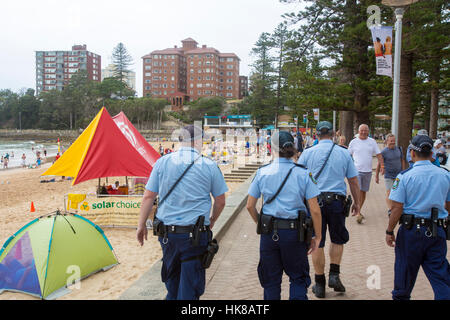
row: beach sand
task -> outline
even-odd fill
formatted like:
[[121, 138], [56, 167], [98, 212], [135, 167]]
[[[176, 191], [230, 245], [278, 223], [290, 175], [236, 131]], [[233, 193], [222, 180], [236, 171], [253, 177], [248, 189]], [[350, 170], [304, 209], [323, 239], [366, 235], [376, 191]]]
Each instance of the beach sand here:
[[[44, 163], [41, 168], [33, 169], [16, 169], [0, 170], [0, 246], [23, 226], [35, 218], [52, 213], [58, 209], [64, 209], [64, 195], [71, 193], [84, 193], [95, 192], [98, 182], [97, 178], [71, 187], [71, 181], [62, 181], [60, 177], [55, 177], [56, 182], [40, 183], [40, 179], [48, 179], [52, 177], [39, 177], [45, 170], [50, 167], [52, 163]], [[157, 238], [153, 236], [150, 229], [148, 240], [141, 248], [136, 239], [136, 229], [127, 228], [103, 228], [105, 234], [112, 246], [120, 264], [105, 272], [99, 272], [81, 281], [78, 288], [73, 288], [72, 292], [58, 299], [63, 300], [83, 300], [116, 299], [158, 260], [162, 257], [161, 249]], [[25, 299], [29, 300], [36, 299], [30, 295], [10, 292], [5, 292], [0, 295], [0, 300]], [[228, 183], [228, 195], [239, 186], [239, 183]], [[110, 177], [109, 183], [119, 180], [121, 184], [125, 183], [125, 177], [116, 178]], [[220, 168], [224, 174], [232, 169], [232, 165], [221, 166]], [[33, 214], [30, 211], [31, 202], [33, 202], [36, 210]], [[159, 143], [151, 142], [152, 146], [157, 150]], [[173, 142], [163, 142], [163, 146], [171, 146]]]

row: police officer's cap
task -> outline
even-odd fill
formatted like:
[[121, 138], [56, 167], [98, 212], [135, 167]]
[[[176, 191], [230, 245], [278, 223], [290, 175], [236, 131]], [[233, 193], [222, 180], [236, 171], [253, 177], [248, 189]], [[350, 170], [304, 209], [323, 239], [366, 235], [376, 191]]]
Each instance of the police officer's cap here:
[[182, 141], [193, 141], [204, 138], [203, 137], [203, 131], [200, 127], [193, 125], [189, 125], [182, 128], [179, 136], [179, 140]]
[[294, 139], [292, 135], [288, 132], [284, 131], [278, 131], [277, 133], [276, 131], [272, 137], [272, 140], [275, 144], [278, 140], [278, 145], [280, 149], [283, 148], [289, 147], [290, 146], [294, 146]]
[[432, 151], [433, 145], [433, 141], [431, 138], [426, 135], [416, 135], [412, 140], [410, 145], [408, 146], [413, 150], [414, 150], [418, 152], [423, 152], [428, 153]]
[[332, 124], [330, 122], [326, 121], [322, 121], [318, 123], [316, 127], [316, 130], [319, 135], [322, 134], [328, 134], [333, 128]]

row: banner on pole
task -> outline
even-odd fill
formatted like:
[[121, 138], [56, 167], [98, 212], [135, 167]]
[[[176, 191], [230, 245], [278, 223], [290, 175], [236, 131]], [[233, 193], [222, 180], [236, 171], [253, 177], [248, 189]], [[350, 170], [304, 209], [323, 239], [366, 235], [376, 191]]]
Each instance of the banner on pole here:
[[319, 119], [319, 111], [320, 113], [319, 109], [320, 110], [319, 108], [314, 108], [316, 109], [313, 109], [314, 116], [314, 120], [318, 121]]
[[374, 45], [375, 54], [376, 60], [376, 74], [388, 76], [392, 78], [392, 50], [393, 46], [392, 39], [392, 27], [388, 26], [374, 26], [370, 28]]

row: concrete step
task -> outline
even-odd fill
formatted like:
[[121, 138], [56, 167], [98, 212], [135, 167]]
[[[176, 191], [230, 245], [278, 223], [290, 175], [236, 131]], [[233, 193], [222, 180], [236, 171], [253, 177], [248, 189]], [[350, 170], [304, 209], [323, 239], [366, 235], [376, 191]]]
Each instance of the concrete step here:
[[250, 175], [254, 173], [256, 171], [247, 171], [237, 170], [233, 170], [229, 173], [238, 174], [246, 174]]

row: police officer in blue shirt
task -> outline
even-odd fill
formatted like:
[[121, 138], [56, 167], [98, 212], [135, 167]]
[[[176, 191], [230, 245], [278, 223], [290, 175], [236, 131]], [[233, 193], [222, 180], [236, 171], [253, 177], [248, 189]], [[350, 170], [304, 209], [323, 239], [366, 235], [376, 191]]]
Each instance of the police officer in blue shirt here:
[[312, 254], [312, 258], [315, 271], [315, 284], [313, 287], [314, 294], [319, 298], [325, 298], [325, 258], [324, 249], [327, 227], [328, 227], [331, 239], [330, 254], [330, 266], [328, 286], [338, 292], [345, 292], [345, 288], [342, 283], [339, 276], [340, 272], [340, 265], [343, 253], [343, 245], [349, 241], [349, 234], [345, 226], [345, 214], [344, 209], [346, 201], [347, 187], [345, 183], [345, 178], [349, 179], [348, 180], [351, 192], [354, 198], [354, 203], [352, 209], [353, 215], [360, 214], [359, 197], [358, 172], [347, 149], [333, 143], [333, 128], [331, 123], [327, 121], [322, 121], [317, 124], [316, 129], [319, 140], [318, 145], [305, 149], [297, 163], [307, 166], [317, 180], [317, 185], [321, 193], [318, 198], [322, 216], [322, 239], [316, 252]]
[[[154, 166], [147, 184], [141, 205], [139, 225], [137, 231], [137, 239], [141, 246], [147, 238], [146, 222], [152, 209], [155, 198], [159, 194], [160, 200], [153, 227], [158, 234], [163, 253], [163, 264], [161, 272], [162, 280], [165, 284], [168, 292], [166, 300], [197, 300], [204, 293], [205, 283], [205, 271], [199, 258], [206, 252], [211, 229], [221, 213], [225, 205], [225, 193], [228, 189], [220, 169], [212, 160], [202, 157], [202, 130], [195, 126], [186, 126], [183, 131], [181, 148], [176, 152], [168, 154], [158, 159]], [[214, 199], [214, 204], [210, 217], [211, 203], [211, 193]], [[199, 224], [202, 216], [205, 222]]]
[[[258, 169], [249, 189], [247, 209], [254, 221], [258, 223], [258, 219], [266, 221], [263, 225], [267, 231], [261, 230], [260, 247], [260, 259], [258, 267], [258, 274], [260, 282], [264, 290], [264, 300], [279, 300], [281, 296], [281, 286], [283, 271], [290, 277], [290, 300], [307, 300], [307, 289], [311, 282], [309, 274], [309, 265], [307, 255], [316, 249], [321, 237], [321, 224], [320, 211], [316, 198], [319, 194], [319, 190], [306, 168], [297, 164], [291, 160], [296, 151], [292, 135], [286, 131], [275, 132], [271, 139], [275, 158], [273, 162]], [[315, 235], [309, 247], [306, 241], [300, 241], [299, 233], [300, 229], [299, 216], [303, 216], [306, 211], [305, 198], [309, 207], [312, 220], [314, 225]], [[256, 209], [256, 203], [262, 194], [264, 203], [260, 216]]]
[[[431, 158], [433, 143], [432, 139], [424, 135], [416, 135], [410, 144], [411, 154], [414, 165], [397, 176], [392, 187], [389, 199], [393, 201], [393, 206], [386, 232], [386, 241], [389, 246], [395, 247], [394, 288], [392, 295], [394, 300], [409, 299], [416, 280], [419, 268], [422, 267], [434, 291], [435, 299], [450, 299], [450, 267], [446, 258], [447, 250], [446, 239], [449, 240], [448, 219], [448, 214], [450, 207], [450, 173], [443, 169], [431, 164]], [[395, 238], [393, 231], [399, 221], [401, 225]]]

